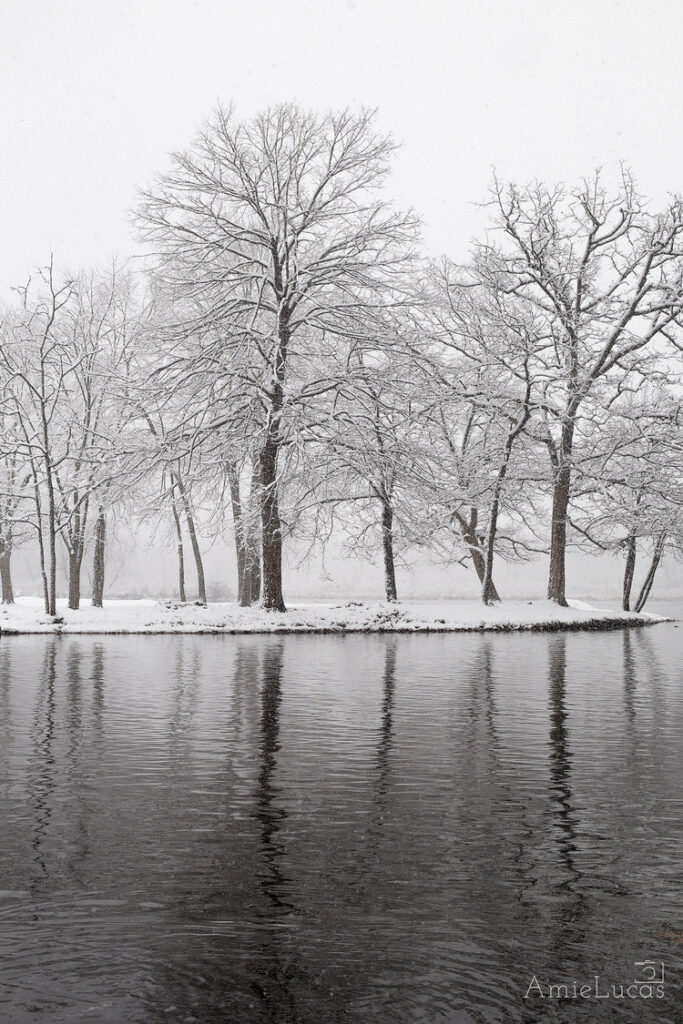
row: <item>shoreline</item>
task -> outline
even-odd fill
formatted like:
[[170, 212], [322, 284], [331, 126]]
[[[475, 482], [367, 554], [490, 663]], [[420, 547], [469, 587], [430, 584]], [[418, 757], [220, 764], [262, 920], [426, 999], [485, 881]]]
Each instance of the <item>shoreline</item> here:
[[598, 609], [582, 601], [570, 601], [566, 609], [547, 601], [510, 601], [487, 607], [476, 601], [407, 601], [391, 604], [380, 601], [354, 601], [336, 604], [292, 604], [285, 613], [266, 611], [260, 607], [242, 608], [232, 603], [216, 603], [205, 606], [172, 601], [140, 600], [111, 600], [101, 609], [93, 609], [86, 600], [78, 611], [67, 610], [65, 599], [58, 601], [58, 621], [47, 618], [39, 598], [19, 598], [15, 604], [0, 608], [0, 635], [185, 635], [316, 634], [324, 635], [369, 634], [520, 632], [601, 631], [641, 627], [674, 620], [668, 617], [649, 614]]

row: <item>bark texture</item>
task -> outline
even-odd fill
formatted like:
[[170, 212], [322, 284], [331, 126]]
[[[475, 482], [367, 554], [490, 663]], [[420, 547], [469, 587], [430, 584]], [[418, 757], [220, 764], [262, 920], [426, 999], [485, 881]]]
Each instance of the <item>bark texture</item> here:
[[178, 595], [181, 602], [186, 602], [185, 578], [184, 551], [181, 522], [175, 497], [176, 486], [174, 477], [172, 477], [172, 510], [176, 532], [176, 545], [178, 564]]
[[[454, 514], [459, 526], [464, 540], [469, 552], [472, 563], [480, 583], [484, 587], [486, 576], [486, 563], [483, 551], [484, 539], [477, 531], [478, 517], [478, 510], [473, 507], [470, 511], [469, 519], [464, 517], [460, 512]], [[500, 600], [492, 575], [487, 589], [492, 603]]]
[[238, 467], [232, 465], [228, 467], [228, 476], [233, 516], [237, 569], [237, 593], [239, 606], [249, 607], [260, 599], [261, 579], [260, 557], [257, 526], [258, 510], [256, 506], [259, 481], [259, 467], [256, 461], [253, 468], [249, 499], [245, 507], [240, 488], [240, 476]]
[[262, 558], [263, 578], [263, 604], [266, 609], [282, 612], [286, 611], [282, 590], [282, 542], [277, 487], [277, 463], [279, 444], [276, 437], [271, 437], [262, 451], [260, 459], [261, 479]]
[[182, 478], [178, 475], [176, 478], [177, 488], [182, 502], [196, 568], [198, 595], [198, 600], [203, 604], [207, 603], [204, 569], [203, 562], [197, 536], [193, 513]]
[[567, 607], [566, 592], [566, 564], [567, 520], [571, 488], [571, 459], [573, 451], [574, 419], [577, 409], [572, 407], [567, 414], [567, 421], [563, 429], [555, 472], [555, 479], [552, 506], [549, 569], [547, 597], [563, 607]]
[[634, 610], [638, 613], [642, 611], [649, 597], [654, 582], [655, 576], [663, 555], [666, 538], [665, 534], [661, 533], [657, 538], [650, 567], [642, 586], [636, 602]]
[[393, 524], [393, 511], [389, 500], [382, 500], [382, 538], [386, 601], [391, 602], [397, 601], [397, 592], [394, 553]]
[[630, 611], [630, 600], [636, 562], [637, 547], [636, 546], [636, 538], [634, 534], [630, 534], [626, 539], [626, 559], [624, 573], [622, 600], [622, 610], [626, 611]]
[[83, 548], [79, 543], [75, 548], [69, 551], [68, 560], [69, 571], [68, 592], [68, 608], [74, 610], [78, 610], [80, 606], [81, 586], [81, 573], [83, 554]]
[[2, 588], [2, 604], [10, 604], [14, 603], [14, 596], [11, 573], [11, 558], [12, 548], [11, 544], [3, 542], [0, 548], [0, 576]]
[[100, 505], [95, 525], [95, 532], [93, 558], [92, 589], [92, 607], [103, 608], [103, 601], [105, 578], [106, 517], [105, 509]]

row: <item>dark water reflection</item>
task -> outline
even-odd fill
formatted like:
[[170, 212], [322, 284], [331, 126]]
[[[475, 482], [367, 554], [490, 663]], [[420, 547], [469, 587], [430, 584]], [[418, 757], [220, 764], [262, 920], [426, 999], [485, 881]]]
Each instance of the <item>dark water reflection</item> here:
[[[679, 873], [683, 631], [668, 625], [651, 630], [603, 634], [428, 636], [5, 638], [0, 643], [0, 958], [0, 1020], [52, 1022], [343, 1022], [674, 1021], [682, 935]], [[643, 959], [665, 962], [665, 999], [524, 999], [530, 982], [629, 984]]]

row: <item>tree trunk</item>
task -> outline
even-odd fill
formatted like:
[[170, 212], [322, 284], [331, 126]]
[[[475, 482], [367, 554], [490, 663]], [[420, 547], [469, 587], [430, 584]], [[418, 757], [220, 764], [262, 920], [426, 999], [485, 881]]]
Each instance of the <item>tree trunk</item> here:
[[566, 594], [566, 548], [567, 516], [569, 500], [570, 472], [568, 467], [560, 470], [556, 481], [553, 495], [549, 569], [547, 597], [561, 606], [567, 607]]
[[571, 470], [570, 461], [573, 450], [574, 418], [575, 410], [570, 410], [567, 414], [570, 418], [563, 428], [558, 464], [556, 469], [552, 508], [549, 569], [547, 598], [566, 608], [566, 573], [565, 569], [566, 557], [567, 521], [571, 483]]
[[69, 573], [68, 596], [68, 607], [72, 610], [78, 610], [80, 606], [81, 580], [81, 570], [83, 554], [83, 550], [81, 546], [77, 545], [74, 551], [69, 551]]
[[263, 606], [266, 610], [286, 612], [282, 590], [282, 529], [279, 511], [278, 490], [278, 458], [281, 441], [280, 432], [284, 401], [284, 387], [290, 332], [290, 320], [291, 312], [284, 295], [281, 257], [276, 244], [273, 240], [271, 247], [273, 269], [274, 289], [279, 305], [277, 319], [278, 344], [273, 365], [273, 383], [266, 425], [265, 443], [260, 453], [259, 465], [260, 475], [261, 538], [262, 558]]
[[57, 558], [56, 515], [54, 491], [51, 466], [47, 463], [46, 468], [48, 499], [48, 538], [49, 560], [48, 593], [48, 603], [47, 614], [56, 618], [56, 592]]
[[250, 592], [252, 604], [259, 602], [261, 595], [261, 582], [262, 578], [261, 571], [260, 547], [258, 543], [258, 539], [256, 536], [250, 546], [249, 557], [247, 563], [247, 570], [251, 578], [250, 587]]
[[491, 507], [489, 519], [489, 524], [484, 561], [484, 571], [482, 583], [482, 600], [485, 605], [491, 605], [499, 600], [492, 578], [494, 554], [499, 506], [499, 498], [496, 494]]
[[251, 579], [246, 570], [246, 544], [240, 487], [239, 470], [234, 464], [230, 464], [227, 471], [230, 490], [236, 555], [237, 575], [237, 592], [238, 604], [243, 607], [249, 606], [252, 602], [251, 593]]
[[10, 604], [14, 603], [14, 597], [11, 573], [11, 558], [12, 548], [11, 544], [4, 543], [2, 547], [2, 552], [0, 555], [0, 574], [2, 589], [2, 604]]
[[186, 602], [185, 580], [184, 555], [184, 547], [183, 543], [181, 522], [175, 498], [175, 490], [176, 486], [175, 479], [172, 474], [171, 478], [172, 484], [172, 509], [176, 530], [178, 565], [178, 590], [179, 600], [184, 603]]
[[195, 526], [194, 519], [184, 485], [180, 476], [176, 476], [178, 488], [183, 504], [185, 515], [196, 567], [198, 594], [198, 598], [201, 603], [207, 605], [205, 581], [202, 557], [199, 546]]
[[282, 591], [282, 542], [277, 489], [277, 461], [279, 445], [276, 433], [272, 429], [260, 456], [260, 466], [262, 541], [263, 600], [264, 609], [286, 612]]
[[252, 605], [251, 590], [251, 577], [246, 568], [246, 555], [243, 545], [237, 552], [238, 599], [239, 606], [244, 607], [248, 607]]
[[74, 492], [72, 515], [69, 530], [69, 574], [68, 607], [72, 610], [78, 610], [80, 606], [81, 588], [81, 574], [85, 543], [85, 534], [88, 518], [88, 498], [82, 499], [78, 492]]
[[484, 604], [489, 605], [499, 600], [497, 593], [493, 584], [492, 574], [500, 501], [514, 444], [517, 438], [525, 427], [530, 415], [530, 408], [529, 404], [531, 389], [531, 385], [528, 370], [528, 363], [524, 363], [527, 382], [522, 414], [518, 420], [511, 426], [505, 441], [502, 460], [498, 472], [494, 487], [489, 519], [484, 564], [484, 577], [482, 587], [482, 599]]
[[48, 534], [49, 568], [46, 611], [49, 616], [56, 617], [57, 546], [56, 509], [54, 479], [50, 453], [51, 449], [47, 415], [47, 407], [44, 399], [41, 403], [42, 437], [43, 447], [41, 452], [45, 475], [45, 483], [48, 500]]
[[36, 510], [37, 522], [37, 536], [39, 552], [39, 559], [43, 591], [44, 606], [46, 614], [49, 614], [49, 596], [48, 579], [45, 552], [42, 506], [37, 474], [35, 464], [31, 461], [31, 466], [34, 490], [34, 498]]
[[663, 554], [666, 537], [663, 533], [658, 536], [655, 547], [651, 564], [635, 605], [635, 612], [640, 613], [645, 605], [650, 594], [656, 573]]
[[105, 576], [105, 554], [106, 532], [106, 513], [104, 507], [99, 506], [95, 527], [95, 535], [93, 559], [92, 594], [92, 607], [103, 608], [103, 599]]
[[630, 611], [630, 598], [636, 562], [637, 546], [636, 536], [630, 533], [626, 539], [626, 560], [624, 573], [622, 603], [622, 610], [626, 611]]
[[252, 603], [256, 603], [260, 600], [261, 592], [261, 549], [259, 532], [260, 476], [260, 469], [258, 460], [253, 460], [249, 500], [249, 506], [248, 527], [246, 535], [246, 549], [245, 570], [250, 576], [250, 597]]
[[260, 556], [257, 520], [259, 515], [258, 510], [259, 468], [258, 460], [254, 460], [248, 505], [245, 512], [240, 490], [240, 473], [233, 463], [228, 468], [228, 477], [230, 489], [234, 528], [238, 583], [237, 593], [239, 606], [249, 607], [260, 599], [261, 579]]
[[[469, 522], [460, 513], [455, 514], [460, 526], [463, 538], [468, 548], [472, 562], [478, 577], [479, 581], [483, 588], [486, 576], [486, 563], [482, 551], [482, 539], [477, 532], [478, 510], [472, 507], [470, 514]], [[491, 578], [488, 590], [491, 602], [498, 602], [500, 599], [492, 577], [492, 566], [491, 568]]]
[[381, 521], [386, 601], [391, 602], [397, 601], [397, 594], [393, 539], [393, 511], [389, 500], [382, 499], [382, 517]]

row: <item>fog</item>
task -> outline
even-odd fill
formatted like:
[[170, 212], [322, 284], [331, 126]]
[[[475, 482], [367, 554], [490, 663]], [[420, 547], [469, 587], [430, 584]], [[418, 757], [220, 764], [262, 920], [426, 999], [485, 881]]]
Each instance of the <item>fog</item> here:
[[[671, 120], [683, 97], [683, 65], [680, 59], [681, 8], [674, 1], [657, 3], [521, 0], [517, 3], [389, 0], [310, 2], [299, 0], [240, 3], [211, 0], [130, 0], [94, 5], [86, 0], [29, 0], [4, 6], [0, 16], [0, 107], [5, 155], [0, 202], [3, 244], [0, 250], [0, 297], [26, 278], [55, 249], [58, 265], [73, 268], [101, 263], [117, 251], [124, 257], [136, 251], [128, 216], [136, 194], [166, 162], [168, 151], [184, 147], [218, 99], [244, 117], [271, 103], [292, 99], [312, 108], [377, 106], [381, 125], [401, 143], [389, 188], [399, 203], [421, 214], [426, 252], [462, 257], [485, 218], [476, 204], [485, 198], [493, 166], [507, 180], [575, 180], [600, 165], [616, 175], [619, 161], [629, 163], [643, 192], [656, 203], [680, 186], [683, 143]], [[107, 570], [110, 594], [172, 593], [175, 573], [173, 544], [142, 530], [118, 528]], [[383, 589], [379, 563], [368, 569], [337, 546], [325, 556], [299, 563], [304, 552], [289, 551], [286, 581], [290, 595], [312, 597], [379, 595]], [[479, 590], [471, 569], [423, 563], [399, 570], [399, 588], [405, 596], [474, 596]], [[618, 597], [620, 560], [572, 553], [569, 564], [569, 591], [577, 596]], [[497, 566], [501, 592], [510, 596], [544, 593], [545, 564]], [[212, 543], [206, 559], [209, 584], [215, 595], [234, 594], [234, 562], [230, 538]], [[41, 592], [36, 551], [15, 551], [17, 592]], [[681, 591], [675, 564], [663, 565], [653, 597]]]
[[128, 214], [137, 191], [165, 166], [167, 153], [184, 147], [219, 99], [245, 117], [270, 104], [293, 100], [314, 108], [379, 107], [381, 127], [401, 143], [390, 187], [397, 199], [423, 216], [426, 247], [459, 258], [484, 221], [475, 204], [486, 198], [492, 167], [511, 180], [576, 180], [599, 165], [615, 171], [620, 160], [630, 164], [642, 189], [656, 203], [680, 187], [683, 143], [671, 120], [683, 97], [683, 66], [680, 59], [681, 8], [674, 0], [641, 4], [631, 0], [573, 0], [464, 3], [460, 0], [368, 0], [330, 0], [326, 3], [217, 0], [127, 0], [95, 5], [85, 0], [28, 0], [3, 5], [0, 14], [0, 103], [4, 153], [0, 209], [4, 240], [0, 255], [0, 296], [27, 276], [54, 246], [60, 262], [77, 267], [101, 261], [114, 250], [125, 256], [133, 249]]
[[[286, 547], [285, 589], [288, 599], [382, 598], [384, 593], [383, 575], [380, 551], [372, 563], [351, 555], [341, 543], [333, 545], [322, 560], [319, 556], [307, 557], [305, 546], [297, 544]], [[171, 597], [177, 594], [177, 570], [175, 549], [170, 538], [154, 537], [145, 528], [132, 531], [118, 529], [111, 540], [107, 569], [107, 597]], [[398, 566], [399, 598], [479, 598], [481, 587], [471, 566], [442, 565], [430, 560], [428, 555], [413, 555], [409, 564]], [[598, 599], [619, 602], [624, 559], [606, 555], [594, 556], [571, 550], [568, 556], [568, 593], [570, 597]], [[202, 544], [209, 600], [235, 599], [236, 579], [234, 548], [229, 534], [225, 539]], [[541, 558], [534, 562], [507, 564], [499, 558], [496, 565], [496, 578], [502, 598], [545, 597], [547, 559]], [[13, 557], [16, 594], [20, 596], [41, 594], [38, 552], [30, 547], [16, 550]], [[681, 597], [680, 565], [669, 559], [661, 565], [652, 593], [652, 600]], [[196, 597], [193, 567], [189, 562], [186, 567], [188, 599]], [[90, 555], [86, 552], [83, 574], [84, 598], [89, 595]], [[66, 594], [67, 573], [63, 554], [60, 574], [61, 594]], [[642, 557], [636, 582], [644, 575], [647, 559]]]

